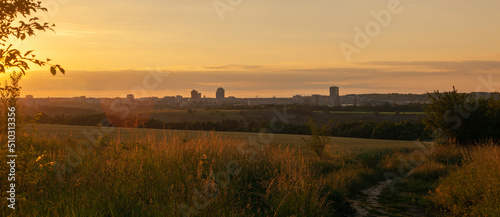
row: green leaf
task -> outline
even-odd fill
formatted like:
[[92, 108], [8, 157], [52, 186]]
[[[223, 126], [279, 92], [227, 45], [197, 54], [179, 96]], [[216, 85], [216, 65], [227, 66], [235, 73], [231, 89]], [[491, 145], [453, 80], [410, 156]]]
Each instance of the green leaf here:
[[52, 68], [51, 66], [50, 71], [52, 74], [53, 75], [57, 74], [56, 73], [56, 70], [53, 66]]
[[65, 70], [63, 68], [59, 67], [60, 70], [62, 74], [65, 74]]

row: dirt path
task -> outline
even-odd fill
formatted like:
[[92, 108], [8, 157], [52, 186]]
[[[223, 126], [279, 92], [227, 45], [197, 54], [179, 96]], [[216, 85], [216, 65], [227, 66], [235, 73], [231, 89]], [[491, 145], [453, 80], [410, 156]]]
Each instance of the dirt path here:
[[[358, 213], [353, 216], [360, 217], [364, 217], [369, 215], [372, 216], [386, 216], [384, 211], [381, 210], [378, 201], [379, 196], [385, 188], [389, 187], [393, 180], [386, 181], [381, 181], [376, 185], [369, 188], [361, 191], [362, 194], [361, 197], [356, 200], [354, 200], [351, 206]], [[369, 214], [373, 210], [379, 213], [383, 215], [379, 215]]]
[[[411, 205], [407, 204], [403, 201], [397, 201], [396, 204], [400, 207], [404, 207], [407, 209], [402, 213], [398, 212], [393, 214], [392, 211], [388, 211], [388, 204], [379, 204], [379, 198], [385, 189], [389, 187], [392, 184], [393, 180], [386, 180], [378, 182], [378, 184], [362, 191], [358, 198], [352, 201], [351, 207], [357, 212], [354, 216], [359, 217], [365, 217], [406, 216], [422, 217], [426, 216], [424, 210]], [[413, 169], [407, 173], [405, 177], [406, 178], [411, 175], [414, 171]], [[404, 194], [409, 192], [397, 192], [400, 194]]]

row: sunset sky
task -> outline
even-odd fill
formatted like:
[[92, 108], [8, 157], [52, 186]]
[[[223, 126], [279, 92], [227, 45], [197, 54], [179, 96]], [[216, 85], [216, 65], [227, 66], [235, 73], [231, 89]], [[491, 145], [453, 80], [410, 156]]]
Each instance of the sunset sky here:
[[[450, 90], [454, 85], [461, 91], [476, 91], [490, 75], [494, 82], [500, 83], [500, 0], [471, 1], [467, 0], [403, 0], [399, 1], [325, 0], [310, 1], [298, 0], [242, 0], [241, 4], [232, 6], [227, 0], [215, 1], [233, 10], [225, 12], [222, 20], [214, 6], [214, 0], [115, 0], [99, 1], [53, 0], [45, 1], [50, 13], [41, 15], [43, 21], [56, 23], [56, 32], [41, 33], [17, 46], [22, 50], [35, 49], [38, 57], [49, 57], [66, 69], [66, 75], [51, 76], [47, 68], [34, 68], [23, 81], [23, 95], [32, 94], [36, 97], [59, 96], [124, 96], [142, 87], [148, 90], [135, 95], [144, 96], [188, 95], [191, 89], [198, 90], [208, 97], [215, 97], [215, 91], [220, 85], [226, 89], [226, 94], [238, 97], [289, 97], [293, 95], [328, 94], [328, 86], [339, 86], [341, 95], [353, 93], [422, 93], [435, 90]], [[372, 12], [391, 11], [391, 7], [399, 13], [391, 13], [391, 18], [387, 25], [379, 25], [379, 32], [369, 37], [370, 42], [347, 60], [340, 46], [343, 42], [355, 46], [356, 27], [365, 32], [365, 26], [376, 22]], [[160, 79], [151, 79], [151, 72]], [[491, 91], [491, 87], [480, 91]]]

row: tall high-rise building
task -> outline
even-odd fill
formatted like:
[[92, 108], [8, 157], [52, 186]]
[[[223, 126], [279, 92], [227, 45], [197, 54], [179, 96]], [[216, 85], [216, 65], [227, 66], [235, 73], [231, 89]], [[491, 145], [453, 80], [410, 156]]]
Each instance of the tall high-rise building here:
[[192, 90], [191, 93], [191, 100], [195, 100], [198, 99], [198, 91], [194, 90]]
[[339, 91], [339, 87], [335, 86], [332, 86], [329, 88], [330, 92], [330, 100], [333, 106], [338, 106], [342, 105], [340, 103]]
[[221, 103], [224, 100], [225, 96], [225, 90], [221, 87], [219, 87], [216, 92], [216, 99], [217, 103]]

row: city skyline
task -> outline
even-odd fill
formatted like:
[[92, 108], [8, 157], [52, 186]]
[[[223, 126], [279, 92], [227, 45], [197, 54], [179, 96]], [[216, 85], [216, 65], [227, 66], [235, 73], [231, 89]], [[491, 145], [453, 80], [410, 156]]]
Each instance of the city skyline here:
[[[331, 98], [332, 92], [332, 87], [338, 88], [338, 96], [363, 95], [385, 95], [390, 94], [413, 95], [422, 95], [428, 93], [398, 93], [394, 92], [380, 93], [372, 92], [374, 93], [342, 93], [339, 86], [330, 86], [316, 92], [308, 93], [304, 94], [290, 93], [289, 95], [279, 96], [274, 95], [266, 96], [252, 95], [248, 95], [227, 94], [226, 88], [221, 87], [216, 88], [218, 89], [205, 91], [194, 89], [185, 89], [186, 91], [179, 94], [173, 93], [169, 91], [169, 94], [163, 94], [162, 96], [161, 91], [153, 91], [156, 92], [161, 92], [157, 95], [141, 95], [143, 94], [136, 95], [132, 93], [128, 92], [121, 92], [117, 95], [87, 95], [89, 94], [73, 95], [69, 94], [58, 96], [50, 96], [38, 95], [31, 93], [23, 93], [20, 97], [25, 99], [27, 95], [35, 98], [76, 98], [80, 97], [97, 98], [129, 98], [133, 99], [157, 97], [158, 98], [166, 97], [179, 96], [190, 99], [194, 96], [194, 91], [196, 91], [197, 96], [193, 98], [198, 99], [207, 98], [217, 99], [217, 92], [222, 88], [222, 92], [223, 98], [233, 97], [240, 98], [292, 98], [295, 96], [311, 96], [316, 95], [327, 96]], [[492, 91], [483, 90], [485, 91], [470, 91], [472, 92], [461, 91], [459, 92], [469, 93], [473, 92], [480, 93], [494, 93], [499, 91], [490, 92]], [[140, 93], [140, 91], [136, 93]], [[432, 93], [434, 92], [427, 92]]]
[[[81, 95], [55, 96], [39, 96], [31, 94], [24, 94], [19, 97], [24, 98], [78, 98], [82, 97], [91, 98], [125, 98], [133, 100], [136, 99], [156, 97], [156, 98], [169, 97], [180, 97], [190, 99], [201, 99], [205, 98], [216, 99], [226, 99], [230, 97], [241, 98], [292, 98], [297, 96], [310, 97], [315, 95], [320, 96], [325, 96], [334, 101], [339, 100], [334, 95], [337, 97], [341, 96], [362, 95], [380, 94], [381, 95], [391, 94], [412, 95], [421, 95], [427, 93], [366, 93], [356, 94], [350, 93], [340, 94], [340, 87], [336, 86], [331, 86], [321, 92], [309, 94], [292, 94], [288, 96], [272, 96], [268, 97], [252, 96], [246, 97], [248, 96], [228, 95], [226, 93], [226, 89], [222, 87], [217, 88], [215, 91], [199, 91], [195, 89], [189, 89], [189, 93], [179, 94], [160, 95], [156, 95], [138, 96], [132, 93], [123, 93], [119, 96], [103, 96]], [[336, 88], [337, 92], [333, 91], [332, 93], [332, 88]]]
[[85, 107], [101, 105], [106, 108], [111, 105], [128, 104], [132, 104], [146, 106], [162, 106], [179, 108], [192, 106], [197, 107], [229, 105], [247, 106], [266, 105], [288, 105], [299, 104], [303, 105], [336, 106], [371, 105], [381, 105], [386, 103], [401, 105], [415, 103], [428, 103], [429, 100], [425, 94], [415, 95], [407, 95], [403, 94], [399, 95], [392, 94], [380, 95], [357, 95], [353, 94], [339, 95], [341, 89], [337, 86], [330, 86], [328, 95], [315, 94], [309, 95], [294, 95], [291, 97], [252, 98], [229, 96], [225, 97], [225, 89], [221, 87], [217, 88], [215, 93], [215, 97], [207, 97], [200, 92], [194, 89], [190, 91], [190, 97], [185, 97], [178, 95], [174, 96], [154, 97], [137, 97], [133, 94], [127, 94], [126, 97], [109, 97], [99, 98], [80, 96], [65, 98], [50, 97], [46, 98], [35, 97], [27, 94], [24, 98], [20, 98], [20, 104], [30, 107], [35, 107], [53, 105], [79, 105]]

